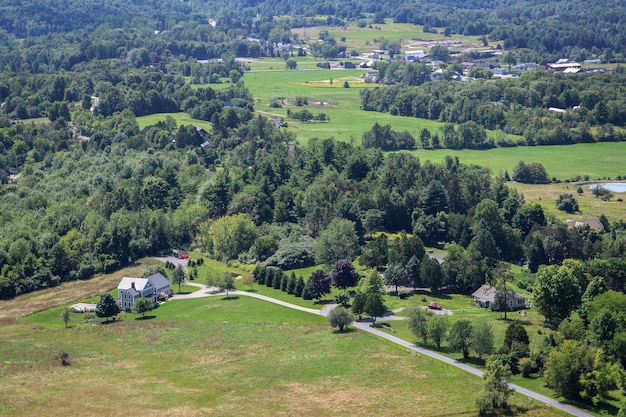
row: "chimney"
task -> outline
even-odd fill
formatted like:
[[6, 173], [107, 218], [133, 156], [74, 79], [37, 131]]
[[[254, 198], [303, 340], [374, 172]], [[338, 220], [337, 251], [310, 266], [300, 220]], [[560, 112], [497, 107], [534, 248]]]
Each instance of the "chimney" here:
[[135, 285], [134, 281], [133, 283], [132, 281], [131, 284], [132, 289], [136, 290]]

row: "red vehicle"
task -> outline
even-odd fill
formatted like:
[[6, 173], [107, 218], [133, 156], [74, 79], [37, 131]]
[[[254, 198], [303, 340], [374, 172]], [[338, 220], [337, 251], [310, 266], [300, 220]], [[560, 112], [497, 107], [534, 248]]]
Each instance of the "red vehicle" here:
[[190, 259], [189, 255], [186, 251], [182, 250], [175, 249], [172, 251], [175, 256], [176, 256], [177, 259], [186, 259], [186, 260]]
[[428, 304], [428, 308], [430, 309], [441, 310], [442, 308], [442, 306], [435, 302], [431, 302]]

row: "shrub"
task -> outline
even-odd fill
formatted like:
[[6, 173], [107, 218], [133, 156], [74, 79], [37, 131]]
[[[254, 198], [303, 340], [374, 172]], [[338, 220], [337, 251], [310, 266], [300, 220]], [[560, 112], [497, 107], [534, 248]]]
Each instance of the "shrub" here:
[[528, 378], [531, 374], [533, 369], [533, 363], [531, 359], [527, 357], [524, 357], [519, 359], [518, 366], [524, 378]]
[[309, 237], [303, 237], [296, 241], [285, 240], [280, 242], [278, 250], [264, 262], [269, 266], [276, 266], [285, 270], [303, 268], [315, 265], [315, 240]]
[[61, 365], [64, 366], [69, 366], [70, 364], [69, 359], [69, 355], [67, 352], [63, 351], [56, 353], [56, 358]]

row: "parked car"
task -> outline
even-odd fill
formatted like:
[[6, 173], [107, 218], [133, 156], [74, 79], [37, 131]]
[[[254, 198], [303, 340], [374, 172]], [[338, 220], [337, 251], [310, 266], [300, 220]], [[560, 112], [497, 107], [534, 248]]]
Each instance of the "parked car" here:
[[428, 304], [428, 308], [430, 309], [441, 310], [442, 308], [442, 306], [435, 302], [431, 302]]

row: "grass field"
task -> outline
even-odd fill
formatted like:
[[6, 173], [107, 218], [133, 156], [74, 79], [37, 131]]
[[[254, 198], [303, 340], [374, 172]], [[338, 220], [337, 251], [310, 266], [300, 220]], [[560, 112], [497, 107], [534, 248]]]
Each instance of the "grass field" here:
[[512, 175], [514, 167], [521, 159], [526, 163], [540, 162], [546, 169], [548, 175], [562, 181], [579, 177], [584, 178], [587, 174], [590, 179], [615, 178], [619, 176], [626, 177], [625, 157], [626, 153], [626, 142], [610, 143], [603, 143], [583, 144], [556, 146], [548, 146], [501, 148], [482, 151], [468, 150], [455, 151], [450, 149], [432, 150], [418, 150], [413, 152], [422, 160], [429, 160], [435, 162], [441, 162], [446, 155], [458, 156], [461, 162], [467, 164], [474, 164], [490, 168], [494, 174], [507, 171]]
[[[561, 221], [569, 219], [578, 220], [593, 219], [597, 219], [600, 214], [604, 214], [611, 222], [617, 220], [626, 218], [626, 202], [622, 201], [618, 201], [618, 199], [626, 200], [626, 193], [614, 193], [614, 197], [609, 201], [604, 201], [601, 199], [594, 197], [588, 185], [580, 185], [583, 190], [583, 194], [577, 194], [578, 185], [567, 183], [561, 183], [545, 185], [533, 185], [514, 183], [508, 183], [511, 187], [515, 188], [524, 195], [526, 201], [531, 201], [539, 203], [547, 214], [556, 218]], [[558, 210], [555, 202], [559, 195], [564, 193], [573, 195], [579, 205], [579, 211], [576, 213], [568, 213]]]
[[[10, 416], [30, 416], [44, 413], [51, 417], [78, 413], [83, 416], [115, 415], [194, 416], [210, 415], [239, 416], [252, 415], [395, 415], [442, 416], [442, 398], [445, 398], [445, 415], [465, 416], [475, 415], [474, 399], [480, 389], [480, 380], [466, 373], [418, 355], [412, 355], [375, 337], [356, 331], [340, 334], [330, 330], [323, 317], [295, 311], [246, 297], [231, 298], [212, 297], [200, 299], [168, 302], [151, 314], [155, 318], [143, 320], [128, 314], [124, 320], [97, 326], [72, 324], [71, 328], [46, 329], [36, 324], [23, 323], [0, 326], [0, 399], [0, 414]], [[516, 416], [554, 416], [559, 415], [544, 407], [516, 396]], [[68, 352], [70, 366], [62, 366], [56, 358], [57, 352]]]
[[137, 117], [136, 118], [138, 124], [140, 129], [143, 129], [147, 126], [155, 124], [160, 121], [164, 121], [166, 116], [170, 116], [174, 118], [177, 122], [177, 126], [186, 125], [192, 125], [196, 126], [201, 127], [208, 131], [211, 129], [211, 123], [206, 121], [191, 118], [187, 113], [180, 112], [178, 113], [159, 113], [145, 116]]

